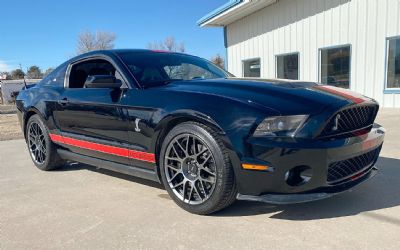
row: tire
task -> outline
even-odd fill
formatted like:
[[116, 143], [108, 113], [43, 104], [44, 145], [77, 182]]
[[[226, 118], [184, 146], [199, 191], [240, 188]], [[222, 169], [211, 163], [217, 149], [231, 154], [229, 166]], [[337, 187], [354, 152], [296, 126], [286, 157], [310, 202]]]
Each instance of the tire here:
[[26, 141], [28, 148], [29, 153], [33, 162], [37, 168], [44, 171], [48, 171], [56, 169], [62, 167], [65, 163], [65, 161], [61, 159], [57, 153], [57, 149], [55, 144], [51, 141], [48, 130], [42, 119], [39, 115], [34, 115], [29, 118], [27, 125], [25, 133], [26, 137]]
[[187, 211], [191, 213], [202, 215], [210, 214], [225, 208], [232, 204], [236, 199], [237, 191], [233, 169], [227, 151], [218, 134], [210, 128], [202, 124], [193, 122], [187, 122], [178, 125], [171, 130], [165, 138], [161, 149], [160, 162], [160, 172], [163, 183], [167, 191], [176, 204]]

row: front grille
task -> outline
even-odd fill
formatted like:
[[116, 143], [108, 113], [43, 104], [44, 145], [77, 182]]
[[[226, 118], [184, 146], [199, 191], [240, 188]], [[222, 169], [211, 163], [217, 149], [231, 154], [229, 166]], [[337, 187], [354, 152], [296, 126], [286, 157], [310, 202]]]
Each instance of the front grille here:
[[337, 135], [341, 135], [363, 129], [371, 129], [377, 114], [379, 107], [378, 105], [367, 105], [363, 106], [357, 106], [348, 108], [341, 111], [337, 113], [333, 116], [331, 118], [319, 136], [323, 137], [329, 137]]
[[381, 147], [375, 149], [366, 153], [353, 158], [341, 161], [335, 162], [329, 165], [328, 170], [327, 180], [328, 184], [332, 184], [340, 182], [348, 178], [363, 172], [367, 170], [372, 167], [372, 165], [377, 159], [380, 153]]

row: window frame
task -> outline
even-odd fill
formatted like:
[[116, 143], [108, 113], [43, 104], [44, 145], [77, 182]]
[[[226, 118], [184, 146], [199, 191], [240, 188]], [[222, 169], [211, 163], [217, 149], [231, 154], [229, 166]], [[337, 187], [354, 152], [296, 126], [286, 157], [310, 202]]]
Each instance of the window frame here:
[[389, 42], [392, 40], [400, 40], [400, 35], [395, 36], [387, 37], [385, 39], [385, 57], [384, 82], [384, 93], [389, 93], [387, 94], [396, 93], [400, 93], [400, 87], [398, 88], [389, 88], [388, 85], [388, 75], [389, 51]]
[[[245, 63], [251, 61], [259, 60], [260, 62], [260, 76], [259, 76], [261, 79], [262, 75], [262, 62], [261, 57], [253, 57], [255, 58], [243, 59], [242, 62], [242, 77], [245, 77], [247, 76], [244, 76], [245, 70]], [[255, 78], [257, 78], [256, 76]]]
[[[74, 89], [69, 87], [69, 82], [71, 70], [75, 65], [88, 61], [97, 60], [104, 60], [110, 63], [115, 69], [123, 79], [122, 80], [122, 85], [121, 89], [126, 88], [131, 89], [132, 87], [128, 82], [126, 77], [122, 72], [120, 68], [116, 65], [112, 59], [107, 56], [101, 55], [94, 55], [96, 56], [92, 56], [78, 59], [72, 62], [68, 65], [64, 80], [64, 88], [67, 89]], [[86, 89], [84, 88], [74, 88], [75, 89]]]
[[[297, 55], [298, 57], [298, 64], [297, 75], [297, 79], [294, 80], [301, 80], [300, 79], [300, 52], [298, 51], [293, 51], [295, 52], [291, 52], [278, 54], [275, 55], [275, 77], [278, 78], [278, 57], [284, 56]], [[292, 80], [294, 79], [287, 79], [283, 78], [283, 79], [288, 80]]]
[[349, 85], [348, 90], [351, 90], [352, 88], [352, 48], [352, 44], [348, 43], [346, 44], [342, 44], [338, 45], [328, 46], [318, 48], [318, 79], [319, 83], [322, 83], [322, 74], [321, 70], [322, 64], [321, 65], [322, 54], [322, 50], [335, 49], [349, 47], [350, 52], [349, 75]]

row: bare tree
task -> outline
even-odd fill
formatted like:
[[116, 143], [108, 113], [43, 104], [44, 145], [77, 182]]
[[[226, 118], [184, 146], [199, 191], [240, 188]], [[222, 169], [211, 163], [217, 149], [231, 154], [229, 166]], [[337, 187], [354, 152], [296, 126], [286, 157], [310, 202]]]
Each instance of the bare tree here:
[[149, 43], [148, 46], [149, 49], [158, 50], [162, 50], [174, 52], [179, 52], [183, 53], [186, 51], [185, 46], [185, 45], [183, 42], [177, 43], [174, 37], [170, 36], [171, 37], [167, 37], [164, 41]]
[[[148, 48], [154, 50], [161, 50], [173, 52], [178, 52], [183, 53], [186, 51], [184, 42], [177, 43], [174, 37], [170, 36], [171, 37], [167, 37], [164, 41], [155, 42], [151, 43], [148, 44]], [[183, 70], [182, 67], [176, 66], [167, 66], [165, 69], [170, 78], [178, 78], [178, 76], [182, 73], [181, 70]]]
[[223, 69], [225, 68], [225, 62], [223, 58], [218, 54], [217, 55], [211, 58], [211, 62]]
[[114, 33], [106, 32], [102, 31], [98, 31], [96, 34], [96, 49], [102, 50], [113, 49], [114, 47], [114, 42], [116, 38], [116, 34]]
[[77, 54], [80, 54], [95, 50], [100, 50], [113, 49], [114, 47], [114, 42], [116, 38], [116, 37], [115, 33], [102, 31], [98, 31], [95, 33], [93, 33], [89, 31], [85, 31], [81, 33], [80, 33], [78, 38], [77, 47]]

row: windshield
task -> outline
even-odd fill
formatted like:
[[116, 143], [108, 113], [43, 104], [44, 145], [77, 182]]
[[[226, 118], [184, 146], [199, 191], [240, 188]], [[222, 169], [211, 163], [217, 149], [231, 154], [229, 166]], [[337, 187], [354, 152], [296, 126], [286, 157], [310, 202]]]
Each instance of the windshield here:
[[147, 87], [162, 85], [167, 84], [173, 81], [188, 80], [210, 79], [223, 78], [230, 76], [230, 74], [204, 59], [188, 55], [175, 53], [170, 53], [144, 52], [140, 53], [136, 52], [125, 52], [121, 53], [118, 53], [136, 79], [142, 86]]

